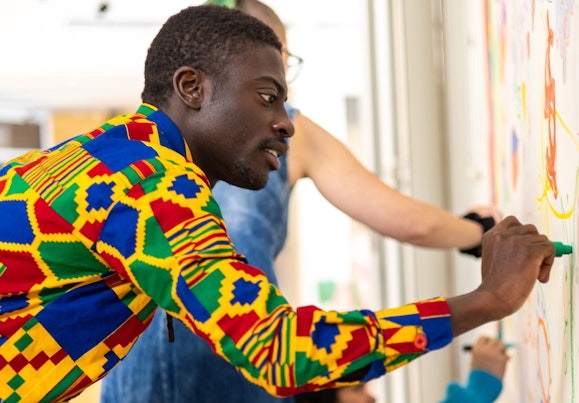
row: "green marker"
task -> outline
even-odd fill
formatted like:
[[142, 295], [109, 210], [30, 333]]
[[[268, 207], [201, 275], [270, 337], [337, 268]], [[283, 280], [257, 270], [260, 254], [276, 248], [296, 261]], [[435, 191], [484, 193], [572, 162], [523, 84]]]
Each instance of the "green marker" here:
[[560, 257], [564, 255], [571, 254], [572, 252], [572, 246], [570, 245], [564, 244], [560, 242], [554, 241], [551, 242], [554, 244], [555, 248], [556, 257]]

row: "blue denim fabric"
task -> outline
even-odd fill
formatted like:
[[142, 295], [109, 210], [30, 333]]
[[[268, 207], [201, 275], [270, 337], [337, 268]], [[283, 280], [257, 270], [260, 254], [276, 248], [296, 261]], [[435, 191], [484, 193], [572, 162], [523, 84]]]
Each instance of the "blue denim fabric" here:
[[[293, 399], [277, 399], [248, 381], [230, 364], [213, 353], [206, 342], [194, 334], [178, 320], [173, 320], [175, 343], [168, 343], [165, 311], [158, 310], [151, 324], [139, 339], [125, 359], [102, 381], [101, 403], [283, 403], [293, 402]], [[281, 169], [271, 173], [266, 187], [258, 191], [250, 191], [219, 182], [213, 189], [215, 197], [220, 206], [230, 236], [237, 250], [247, 257], [249, 263], [263, 270], [270, 281], [277, 284], [274, 268], [274, 260], [283, 247], [286, 239], [289, 198], [291, 190], [288, 184], [286, 157], [281, 157]], [[291, 120], [297, 111], [286, 105]]]

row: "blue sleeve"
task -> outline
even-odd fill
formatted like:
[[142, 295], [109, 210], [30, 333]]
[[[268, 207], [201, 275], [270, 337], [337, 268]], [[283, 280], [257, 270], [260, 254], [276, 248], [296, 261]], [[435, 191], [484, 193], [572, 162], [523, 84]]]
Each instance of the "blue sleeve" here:
[[485, 371], [475, 369], [470, 372], [467, 386], [464, 387], [455, 382], [451, 382], [447, 387], [447, 392], [446, 397], [439, 403], [493, 403], [498, 397], [502, 390], [502, 380]]

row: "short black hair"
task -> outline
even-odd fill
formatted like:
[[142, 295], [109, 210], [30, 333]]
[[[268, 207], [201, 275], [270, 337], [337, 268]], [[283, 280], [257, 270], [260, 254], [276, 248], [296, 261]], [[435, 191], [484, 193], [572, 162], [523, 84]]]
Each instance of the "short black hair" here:
[[227, 65], [235, 58], [257, 43], [261, 43], [265, 46], [273, 46], [281, 52], [282, 45], [272, 29], [255, 18], [235, 9], [211, 5], [204, 5], [185, 8], [167, 20], [152, 42], [148, 50], [144, 71], [145, 79], [144, 88], [141, 95], [142, 101], [159, 107], [165, 106], [173, 91], [173, 73], [182, 66], [189, 66], [200, 70], [218, 82], [227, 74]]

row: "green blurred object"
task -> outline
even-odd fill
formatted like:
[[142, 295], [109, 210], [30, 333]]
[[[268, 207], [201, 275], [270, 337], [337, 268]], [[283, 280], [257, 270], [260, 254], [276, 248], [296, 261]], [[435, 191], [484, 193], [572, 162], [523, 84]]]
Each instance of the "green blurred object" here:
[[318, 292], [320, 300], [322, 303], [326, 303], [330, 301], [332, 298], [336, 290], [336, 286], [335, 282], [331, 281], [321, 281], [317, 283], [318, 288]]
[[237, 0], [206, 0], [205, 4], [208, 5], [213, 5], [224, 6], [230, 8], [235, 8], [237, 4]]

